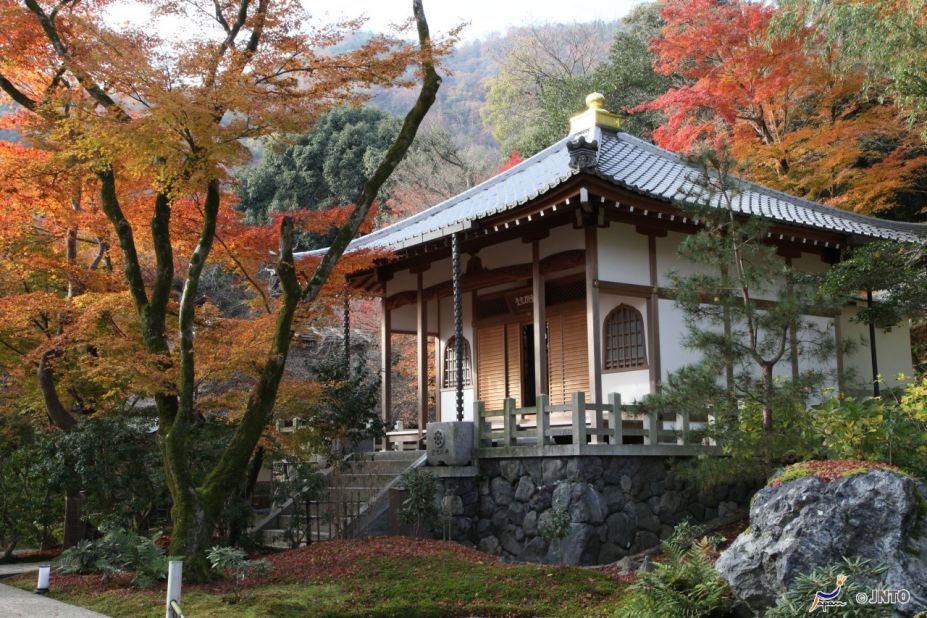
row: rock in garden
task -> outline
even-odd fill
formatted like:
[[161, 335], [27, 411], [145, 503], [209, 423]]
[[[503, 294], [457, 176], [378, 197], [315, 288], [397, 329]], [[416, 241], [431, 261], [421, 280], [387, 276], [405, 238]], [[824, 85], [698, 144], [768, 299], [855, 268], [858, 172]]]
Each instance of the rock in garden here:
[[838, 462], [809, 462], [786, 470], [784, 478], [797, 477], [792, 480], [773, 479], [770, 485], [758, 492], [750, 507], [750, 525], [721, 556], [716, 565], [717, 571], [731, 586], [738, 599], [752, 611], [757, 612], [776, 603], [777, 598], [787, 591], [796, 578], [817, 568], [840, 562], [843, 557], [861, 557], [885, 566], [884, 588], [897, 590], [904, 589], [910, 593], [909, 601], [894, 606], [898, 615], [912, 615], [927, 608], [927, 486], [894, 470], [860, 468]]

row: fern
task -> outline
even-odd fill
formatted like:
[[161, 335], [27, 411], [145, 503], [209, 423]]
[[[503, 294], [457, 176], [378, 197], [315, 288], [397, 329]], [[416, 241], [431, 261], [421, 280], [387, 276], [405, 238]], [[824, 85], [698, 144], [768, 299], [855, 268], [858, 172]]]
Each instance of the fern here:
[[676, 527], [672, 536], [662, 543], [663, 557], [659, 563], [655, 563], [653, 572], [640, 572], [637, 582], [631, 588], [632, 594], [618, 612], [618, 616], [629, 618], [701, 618], [726, 616], [730, 614], [731, 598], [730, 590], [715, 572], [712, 557], [720, 540], [716, 537], [696, 539], [696, 528], [686, 521]]

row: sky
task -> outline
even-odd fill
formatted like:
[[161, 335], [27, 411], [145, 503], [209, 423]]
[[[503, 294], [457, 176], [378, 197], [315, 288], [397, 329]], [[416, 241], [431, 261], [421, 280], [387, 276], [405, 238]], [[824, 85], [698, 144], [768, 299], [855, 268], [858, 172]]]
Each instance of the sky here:
[[[504, 32], [508, 27], [553, 22], [585, 22], [597, 20], [611, 21], [622, 17], [643, 0], [584, 0], [577, 2], [558, 0], [467, 0], [463, 2], [444, 0], [423, 0], [427, 18], [433, 30], [443, 32], [462, 22], [471, 23], [462, 34], [464, 39], [481, 38], [493, 32]], [[349, 0], [332, 9], [332, 1], [304, 0], [304, 4], [314, 15], [335, 21], [340, 16], [353, 17], [363, 13], [370, 18], [366, 29], [383, 32], [392, 23], [400, 22], [411, 15], [411, 0]]]
[[[584, 0], [580, 3], [561, 0], [466, 0], [462, 2], [446, 0], [423, 0], [426, 14], [433, 33], [439, 35], [464, 22], [470, 23], [461, 34], [463, 40], [482, 38], [494, 32], [504, 33], [509, 27], [548, 23], [588, 22], [597, 20], [610, 21], [621, 18], [644, 0]], [[311, 14], [322, 22], [336, 22], [342, 19], [366, 15], [369, 19], [364, 29], [377, 32], [386, 32], [392, 23], [400, 23], [411, 17], [411, 0], [301, 0]], [[114, 23], [144, 23], [149, 20], [150, 8], [129, 0], [112, 4], [108, 12]], [[161, 18], [158, 25], [168, 32], [181, 33], [185, 27], [170, 19]]]

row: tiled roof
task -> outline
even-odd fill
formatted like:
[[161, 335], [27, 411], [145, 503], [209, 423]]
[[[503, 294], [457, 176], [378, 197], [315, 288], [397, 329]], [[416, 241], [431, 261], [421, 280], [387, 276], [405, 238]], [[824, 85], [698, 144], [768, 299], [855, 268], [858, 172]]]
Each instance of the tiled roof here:
[[[395, 250], [443, 237], [469, 228], [478, 220], [517, 207], [549, 191], [578, 172], [570, 167], [567, 144], [575, 135], [564, 139], [504, 172], [454, 197], [406, 219], [354, 240], [348, 250], [365, 248]], [[688, 196], [700, 172], [677, 155], [625, 133], [602, 131], [595, 174], [633, 192], [661, 200], [675, 202], [694, 199]], [[868, 237], [923, 242], [927, 237], [927, 224], [902, 223], [865, 216], [791, 196], [741, 179], [742, 191], [734, 198], [734, 207], [737, 211], [770, 220], [828, 231]]]
[[[733, 197], [733, 208], [739, 212], [760, 217], [768, 220], [852, 235], [910, 241], [927, 240], [927, 225], [890, 221], [862, 215], [796, 197], [744, 180], [738, 180], [742, 190]], [[695, 201], [689, 195], [695, 187], [692, 180], [699, 177], [699, 171], [674, 154], [625, 133], [603, 133], [603, 140], [598, 152], [597, 174], [629, 190], [659, 199], [673, 201]]]

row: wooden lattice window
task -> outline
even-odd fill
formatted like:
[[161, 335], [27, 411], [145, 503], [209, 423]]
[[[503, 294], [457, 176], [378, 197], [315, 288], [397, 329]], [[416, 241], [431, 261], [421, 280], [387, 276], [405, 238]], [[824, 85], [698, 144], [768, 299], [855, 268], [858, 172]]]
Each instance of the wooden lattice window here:
[[[447, 342], [445, 349], [444, 358], [443, 388], [451, 388], [456, 386], [457, 359], [456, 356], [456, 337], [452, 336]], [[471, 353], [470, 346], [466, 338], [462, 338], [463, 386], [464, 387], [470, 387], [472, 383], [471, 364]]]
[[645, 331], [642, 317], [639, 311], [632, 307], [622, 304], [611, 311], [605, 318], [603, 337], [604, 362], [602, 367], [606, 370], [620, 370], [640, 368], [647, 366], [645, 342]]

